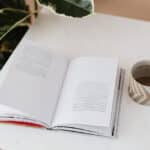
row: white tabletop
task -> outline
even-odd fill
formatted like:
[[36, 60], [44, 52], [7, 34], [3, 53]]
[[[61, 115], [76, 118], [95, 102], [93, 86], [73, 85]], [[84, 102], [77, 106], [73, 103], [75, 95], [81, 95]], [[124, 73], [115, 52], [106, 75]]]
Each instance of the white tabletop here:
[[114, 139], [74, 133], [57, 131], [50, 131], [42, 129], [38, 129], [27, 127], [23, 127], [11, 125], [0, 124], [0, 147], [7, 150], [25, 150], [29, 149], [34, 150], [55, 150], [59, 149], [64, 150], [69, 149], [74, 150], [78, 149], [95, 150], [127, 150], [142, 150], [140, 149], [149, 150], [150, 148], [150, 107], [141, 106], [133, 102], [129, 97], [127, 91], [129, 66], [138, 59], [150, 58], [150, 23], [110, 16], [99, 14], [81, 19], [73, 19], [55, 16], [43, 10], [37, 21], [28, 32], [22, 42], [29, 39], [49, 47], [51, 51], [62, 53], [70, 57], [74, 57], [82, 55], [88, 55], [104, 57], [119, 57], [121, 66], [127, 70], [123, 94], [119, 124], [118, 133], [118, 137]]

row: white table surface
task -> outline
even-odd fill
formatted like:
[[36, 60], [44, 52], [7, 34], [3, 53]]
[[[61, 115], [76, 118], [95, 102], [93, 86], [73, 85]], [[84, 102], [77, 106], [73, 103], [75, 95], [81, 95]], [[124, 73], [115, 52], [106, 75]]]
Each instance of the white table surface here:
[[25, 150], [29, 149], [34, 150], [57, 150], [59, 149], [64, 150], [68, 149], [75, 150], [79, 149], [94, 150], [139, 150], [143, 149], [148, 150], [150, 149], [150, 107], [141, 106], [135, 103], [129, 98], [127, 93], [128, 77], [128, 71], [130, 66], [138, 59], [143, 59], [150, 58], [150, 23], [135, 20], [131, 20], [124, 18], [114, 17], [101, 14], [90, 17], [87, 17], [83, 19], [70, 19], [52, 15], [45, 10], [43, 10], [37, 21], [28, 32], [22, 42], [29, 39], [49, 47], [53, 51], [67, 55], [70, 57], [82, 56], [88, 55], [104, 57], [119, 57], [121, 66], [125, 68], [127, 73], [126, 74], [120, 116], [118, 132], [118, 137], [115, 139], [106, 138], [67, 132], [55, 131], [50, 131], [42, 129], [38, 129], [27, 127], [23, 127], [11, 125], [0, 124], [0, 147], [6, 150]]

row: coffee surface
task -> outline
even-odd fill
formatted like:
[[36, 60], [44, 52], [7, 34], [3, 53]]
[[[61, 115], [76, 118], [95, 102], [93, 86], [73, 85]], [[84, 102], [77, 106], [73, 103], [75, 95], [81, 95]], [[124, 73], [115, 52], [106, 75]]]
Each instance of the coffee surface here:
[[150, 76], [148, 77], [140, 77], [136, 79], [139, 83], [144, 84], [142, 85], [150, 86]]

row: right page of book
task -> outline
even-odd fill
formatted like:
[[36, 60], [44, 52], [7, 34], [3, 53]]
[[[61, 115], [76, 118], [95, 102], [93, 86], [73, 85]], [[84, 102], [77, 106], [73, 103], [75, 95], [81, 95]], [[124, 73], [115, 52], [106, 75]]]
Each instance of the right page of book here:
[[109, 127], [111, 119], [111, 116], [114, 98], [116, 81], [117, 80], [118, 64], [118, 59], [106, 58], [82, 57], [74, 59], [70, 64], [68, 71], [58, 105], [54, 120], [53, 121], [53, 126], [59, 126], [77, 124], [84, 125]]

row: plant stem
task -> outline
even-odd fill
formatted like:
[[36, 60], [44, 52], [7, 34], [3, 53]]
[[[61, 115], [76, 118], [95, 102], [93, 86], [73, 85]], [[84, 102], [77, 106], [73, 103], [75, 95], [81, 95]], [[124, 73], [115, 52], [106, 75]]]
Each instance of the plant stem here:
[[9, 28], [10, 29], [6, 31], [8, 32], [6, 32], [0, 37], [0, 41], [11, 31], [18, 25], [30, 17], [32, 14], [30, 14], [24, 17], [24, 18], [18, 21], [13, 25]]
[[28, 11], [19, 9], [11, 8], [2, 8], [4, 9], [0, 9], [0, 13], [3, 13], [5, 11], [11, 11], [16, 12], [16, 11], [21, 13], [25, 13], [28, 14]]

